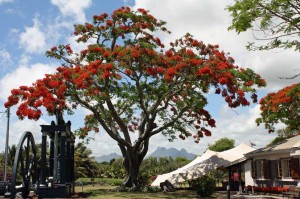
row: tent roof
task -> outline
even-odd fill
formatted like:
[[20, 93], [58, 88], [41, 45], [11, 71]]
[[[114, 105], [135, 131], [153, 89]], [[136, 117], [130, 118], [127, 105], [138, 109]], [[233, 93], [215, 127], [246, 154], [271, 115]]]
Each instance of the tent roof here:
[[152, 182], [151, 186], [159, 186], [161, 182], [163, 182], [173, 176], [173, 174], [178, 174], [182, 172], [186, 169], [193, 166], [194, 165], [203, 161], [206, 159], [207, 159], [216, 154], [216, 152], [212, 151], [208, 149], [209, 150], [206, 150], [204, 154], [200, 156], [198, 156], [192, 161], [186, 165], [178, 169], [168, 173], [160, 175], [158, 175], [156, 179]]
[[248, 153], [255, 150], [255, 149], [249, 146], [244, 143], [242, 143], [236, 147], [226, 151], [220, 152], [215, 152], [208, 149], [202, 156], [199, 156], [194, 160], [188, 164], [172, 172], [158, 176], [155, 181], [150, 185], [155, 186], [159, 186], [160, 183], [166, 181], [164, 180], [168, 180], [173, 184], [183, 182], [191, 179], [198, 178], [203, 175], [214, 169], [221, 167], [226, 167], [232, 165], [232, 163], [236, 163], [245, 158], [244, 154]]

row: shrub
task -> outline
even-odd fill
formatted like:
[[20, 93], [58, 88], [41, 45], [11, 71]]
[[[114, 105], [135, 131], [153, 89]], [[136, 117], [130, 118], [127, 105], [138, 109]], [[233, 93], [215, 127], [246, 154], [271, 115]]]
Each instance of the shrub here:
[[196, 190], [197, 194], [201, 196], [202, 197], [207, 197], [212, 195], [215, 190], [216, 186], [216, 181], [212, 178], [208, 176], [205, 175], [197, 179], [192, 180], [191, 183], [193, 189]]
[[106, 178], [92, 178], [94, 179], [93, 182], [91, 178], [80, 178], [76, 180], [78, 181], [76, 182], [80, 182], [85, 185], [96, 184], [102, 184], [114, 186], [120, 186], [122, 184], [123, 180], [123, 179]]
[[150, 185], [151, 183], [151, 176], [149, 174], [145, 173], [140, 173], [138, 179], [138, 184], [140, 188], [142, 188]]

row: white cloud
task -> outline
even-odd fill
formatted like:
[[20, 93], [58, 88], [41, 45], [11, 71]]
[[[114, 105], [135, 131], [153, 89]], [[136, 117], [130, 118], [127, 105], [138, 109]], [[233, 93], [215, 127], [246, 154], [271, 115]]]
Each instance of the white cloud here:
[[[16, 70], [11, 73], [6, 74], [0, 81], [0, 89], [1, 87], [0, 94], [0, 99], [4, 100], [5, 101], [10, 94], [10, 91], [15, 88], [17, 88], [22, 85], [25, 85], [29, 86], [33, 83], [38, 79], [44, 77], [45, 72], [46, 73], [52, 73], [55, 71], [56, 67], [39, 63], [37, 63], [30, 66], [23, 65], [19, 66]], [[26, 57], [22, 58], [26, 60]]]
[[[30, 120], [26, 119], [22, 120], [18, 120], [14, 113], [14, 109], [12, 110], [11, 111], [10, 123], [9, 134], [9, 146], [15, 144], [17, 145], [22, 135], [25, 131], [28, 131], [32, 133], [34, 137], [36, 143], [41, 143], [41, 129], [40, 125], [45, 125], [49, 124], [48, 122], [42, 119], [40, 119], [37, 121]], [[0, 152], [4, 151], [5, 149], [6, 134], [7, 128], [7, 118], [4, 114], [3, 116], [0, 120], [0, 131], [1, 129], [0, 138]], [[0, 116], [2, 115], [1, 113]]]
[[42, 135], [41, 133], [41, 129], [40, 125], [48, 125], [49, 123], [42, 119], [40, 119], [37, 121], [26, 119], [22, 120], [15, 120], [17, 121], [13, 123], [10, 129], [10, 145], [14, 144], [18, 144], [20, 138], [25, 131], [28, 131], [32, 133], [35, 140], [35, 143], [41, 143], [41, 139]]
[[93, 44], [97, 43], [96, 42], [96, 39], [92, 38], [90, 38], [86, 43], [80, 42], [79, 44], [76, 40], [78, 39], [78, 36], [71, 36], [66, 39], [68, 45], [69, 43], [70, 45], [71, 46], [73, 51], [75, 52], [73, 53], [81, 53], [79, 52], [85, 49], [87, 49], [88, 45]]
[[0, 0], [0, 4], [11, 2], [13, 2], [13, 0]]
[[84, 0], [86, 1], [78, 0], [74, 0], [70, 1], [64, 0], [51, 0], [51, 3], [59, 8], [60, 11], [62, 15], [66, 17], [70, 17], [76, 21], [77, 22], [81, 22], [81, 23], [86, 21], [86, 17], [84, 11], [87, 8], [91, 5], [92, 1], [90, 0]]
[[266, 79], [268, 84], [267, 89], [270, 91], [275, 91], [280, 89], [291, 84], [299, 82], [299, 78], [290, 79], [286, 79], [287, 77], [291, 77], [295, 75], [300, 73], [300, 60], [299, 53], [294, 51], [288, 50], [279, 52], [273, 51], [263, 51], [258, 53], [254, 52], [248, 53], [249, 57], [244, 60], [246, 66], [248, 65], [252, 66], [251, 68], [257, 73], [262, 75], [262, 77]]
[[4, 49], [1, 50], [0, 48], [0, 67], [5, 70], [5, 68], [6, 70], [11, 63], [12, 63], [12, 59], [10, 53]]
[[253, 35], [251, 31], [246, 32], [238, 35], [236, 32], [226, 30], [231, 23], [230, 13], [226, 10], [225, 11], [226, 6], [232, 4], [233, 1], [226, 1], [212, 0], [208, 1], [188, 0], [179, 0], [175, 1], [171, 0], [163, 0], [165, 1], [155, 0], [150, 1], [144, 0], [136, 0], [135, 8], [144, 8], [151, 11], [149, 12], [157, 18], [167, 22], [167, 27], [173, 33], [170, 35], [162, 34], [162, 40], [167, 44], [171, 41], [182, 36], [187, 32], [191, 33], [196, 38], [205, 42], [203, 43], [219, 44], [221, 49], [222, 49], [226, 52], [230, 52], [232, 57], [235, 58], [237, 64], [242, 67], [252, 68], [264, 78], [265, 78], [268, 84], [266, 91], [273, 91], [283, 87], [292, 83], [298, 82], [297, 79], [287, 81], [279, 79], [278, 77], [282, 77], [291, 76], [297, 72], [300, 68], [300, 58], [297, 52], [290, 50], [279, 50], [266, 52], [262, 51], [249, 52], [244, 46], [249, 42], [254, 41]]
[[[206, 137], [202, 138], [199, 144], [194, 143], [193, 139], [189, 138], [185, 140], [177, 139], [173, 142], [169, 142], [163, 135], [157, 135], [153, 137], [150, 141], [149, 153], [153, 152], [157, 147], [162, 146], [169, 148], [173, 147], [179, 149], [184, 148], [188, 151], [198, 155], [201, 155], [207, 148], [209, 144], [212, 144], [219, 139], [226, 137], [230, 139], [234, 139], [236, 146], [243, 142], [249, 145], [249, 140], [257, 145], [256, 148], [264, 147], [267, 144], [275, 137], [276, 137], [276, 133], [270, 134], [264, 129], [263, 125], [257, 127], [255, 120], [260, 115], [259, 104], [252, 108], [247, 109], [247, 111], [243, 113], [239, 113], [230, 109], [225, 105], [220, 108], [220, 112], [217, 118], [215, 118], [217, 127], [211, 129], [212, 133], [212, 137]], [[282, 128], [283, 126], [281, 125], [277, 128]]]
[[25, 32], [20, 33], [19, 39], [20, 39], [19, 43], [21, 48], [24, 48], [25, 51], [29, 53], [44, 53], [45, 48], [46, 44], [46, 38], [44, 34], [40, 29], [41, 24], [39, 20], [36, 18], [34, 18], [33, 21], [34, 23], [32, 27], [25, 27]]
[[5, 50], [0, 50], [0, 59], [7, 61], [10, 61], [11, 59], [11, 57], [9, 53]]
[[88, 148], [92, 149], [93, 151], [93, 155], [95, 156], [108, 155], [108, 154], [116, 152], [116, 153], [121, 154], [120, 150], [116, 141], [111, 138], [106, 132], [102, 131], [101, 131], [93, 136], [93, 138], [95, 139], [88, 144]]
[[[270, 135], [266, 129], [265, 129], [263, 125], [257, 126], [255, 121], [260, 115], [260, 107], [261, 106], [257, 105], [252, 108], [242, 108], [245, 109], [243, 112], [238, 110], [237, 112], [232, 110], [228, 106], [224, 105], [220, 110], [218, 117], [216, 118], [217, 122], [217, 128], [213, 129], [216, 133], [216, 136], [214, 136], [214, 140], [218, 139], [222, 137], [227, 137], [238, 140], [240, 142], [244, 142], [249, 145], [249, 140], [258, 145], [256, 146], [262, 147], [269, 143], [276, 135], [276, 133]], [[284, 127], [281, 123], [276, 128], [282, 128]]]

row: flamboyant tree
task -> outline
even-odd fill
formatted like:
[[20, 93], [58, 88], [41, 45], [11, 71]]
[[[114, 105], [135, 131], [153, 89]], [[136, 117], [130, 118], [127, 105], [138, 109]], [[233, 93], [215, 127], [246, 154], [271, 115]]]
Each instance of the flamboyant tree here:
[[300, 107], [300, 87], [299, 83], [295, 84], [286, 87], [280, 90], [276, 93], [270, 93], [266, 96], [260, 100], [261, 110], [261, 117], [255, 121], [259, 124], [264, 123], [266, 128], [269, 129], [269, 132], [274, 132], [275, 128], [274, 129], [274, 124], [281, 122], [287, 125], [291, 131], [298, 131], [300, 128], [300, 113], [299, 115]]
[[[268, 50], [276, 48], [292, 48], [296, 51], [300, 50], [299, 34], [300, 32], [300, 2], [297, 0], [235, 0], [234, 4], [227, 8], [232, 17], [232, 25], [228, 28], [234, 30], [240, 33], [252, 29], [256, 38], [261, 44], [250, 43], [247, 47], [252, 50]], [[299, 108], [299, 98], [300, 100], [299, 89], [300, 85], [297, 83], [282, 89], [275, 93], [271, 93], [266, 96], [260, 101], [261, 107], [261, 117], [256, 120], [257, 124], [265, 123], [265, 127], [271, 132], [274, 132], [274, 124], [281, 122], [287, 125], [288, 128], [292, 131], [300, 131]], [[297, 78], [300, 74], [298, 73], [293, 76], [287, 78]]]
[[113, 12], [110, 16], [106, 13], [93, 16], [93, 23], [87, 23], [75, 26], [74, 34], [79, 42], [87, 43], [87, 47], [79, 53], [74, 53], [70, 45], [61, 45], [53, 48], [47, 52], [47, 56], [56, 58], [64, 62], [54, 74], [46, 74], [44, 78], [36, 81], [32, 86], [22, 86], [12, 91], [5, 106], [10, 107], [19, 103], [16, 113], [20, 119], [27, 118], [37, 120], [42, 115], [41, 108], [44, 107], [50, 115], [55, 114], [56, 110], [70, 112], [78, 106], [88, 109], [92, 114], [85, 116], [85, 126], [80, 129], [79, 134], [80, 139], [86, 137], [90, 131], [98, 132], [101, 127], [118, 145], [124, 158], [124, 165], [127, 175], [124, 181], [124, 186], [131, 187], [137, 186], [138, 172], [142, 161], [148, 150], [150, 138], [155, 135], [161, 133], [173, 139], [177, 136], [182, 139], [190, 137], [198, 143], [201, 137], [212, 135], [207, 127], [215, 127], [215, 121], [205, 108], [207, 101], [206, 97], [209, 90], [214, 89], [215, 93], [223, 96], [229, 107], [247, 106], [251, 103], [246, 99], [246, 92], [249, 92], [254, 103], [257, 99], [254, 86], [265, 86], [265, 81], [250, 69], [244, 69], [234, 65], [234, 59], [218, 49], [218, 45], [207, 45], [188, 34], [176, 40], [167, 48], [155, 34], [161, 31], [170, 33], [164, 26], [165, 22], [156, 19], [144, 9], [133, 10], [123, 7]]

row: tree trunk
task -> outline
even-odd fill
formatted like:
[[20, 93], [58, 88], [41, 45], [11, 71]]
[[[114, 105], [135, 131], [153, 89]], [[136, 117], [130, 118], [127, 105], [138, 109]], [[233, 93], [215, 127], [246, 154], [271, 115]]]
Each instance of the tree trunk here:
[[142, 160], [139, 156], [138, 152], [134, 150], [131, 151], [129, 150], [126, 151], [126, 157], [125, 155], [123, 164], [127, 174], [126, 178], [124, 179], [123, 186], [128, 187], [137, 187], [138, 185], [138, 178], [139, 170]]

